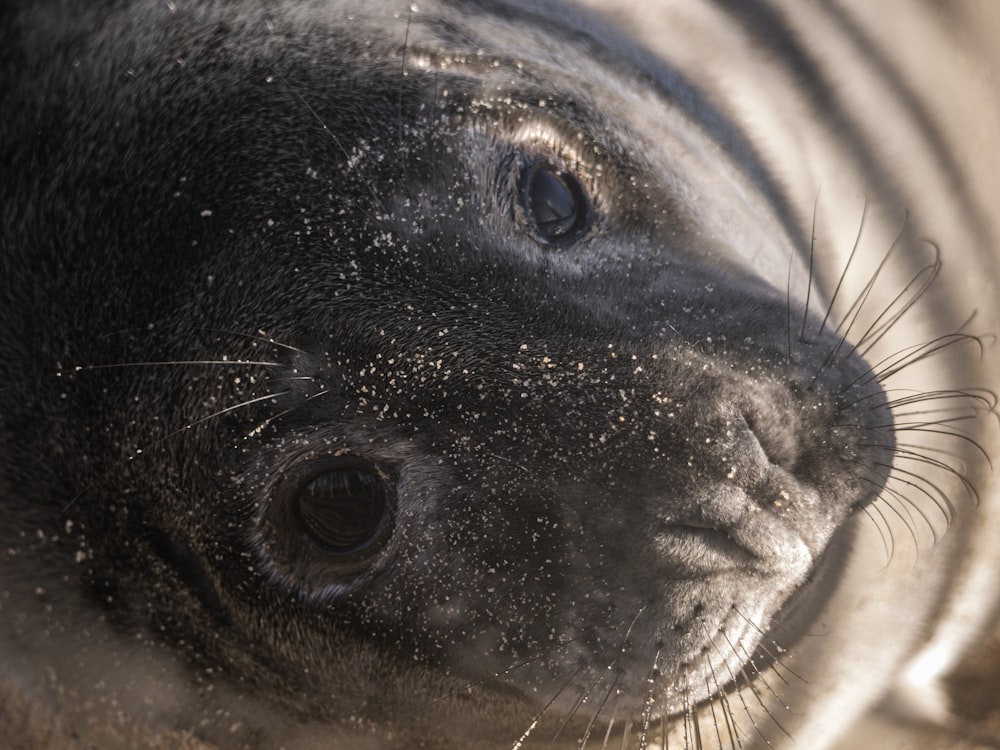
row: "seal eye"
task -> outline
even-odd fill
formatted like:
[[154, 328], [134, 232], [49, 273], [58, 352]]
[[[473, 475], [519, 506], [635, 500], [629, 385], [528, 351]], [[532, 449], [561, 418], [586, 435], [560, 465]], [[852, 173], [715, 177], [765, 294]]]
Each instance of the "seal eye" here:
[[371, 471], [354, 467], [347, 467], [325, 472], [311, 479], [299, 492], [293, 502], [293, 514], [302, 531], [322, 550], [333, 555], [350, 555], [361, 552], [383, 540], [388, 530], [388, 507], [385, 489], [379, 477]]
[[278, 476], [258, 523], [259, 552], [268, 570], [282, 583], [293, 582], [304, 592], [317, 592], [331, 587], [350, 585], [383, 561], [395, 530], [395, 490], [388, 474], [363, 457], [348, 455], [312, 457], [289, 469], [287, 474]]
[[521, 190], [521, 202], [526, 214], [533, 223], [539, 239], [545, 242], [560, 242], [575, 239], [586, 231], [588, 220], [587, 201], [581, 183], [572, 173], [560, 169], [549, 163], [542, 163], [531, 168], [523, 178]]

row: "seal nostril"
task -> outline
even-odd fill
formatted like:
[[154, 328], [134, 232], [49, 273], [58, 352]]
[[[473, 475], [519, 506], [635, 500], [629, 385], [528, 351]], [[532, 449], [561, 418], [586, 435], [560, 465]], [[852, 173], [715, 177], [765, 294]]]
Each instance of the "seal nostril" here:
[[796, 465], [799, 453], [795, 432], [795, 424], [789, 421], [785, 421], [775, 414], [746, 409], [742, 415], [748, 430], [755, 438], [764, 454], [770, 463], [792, 473]]

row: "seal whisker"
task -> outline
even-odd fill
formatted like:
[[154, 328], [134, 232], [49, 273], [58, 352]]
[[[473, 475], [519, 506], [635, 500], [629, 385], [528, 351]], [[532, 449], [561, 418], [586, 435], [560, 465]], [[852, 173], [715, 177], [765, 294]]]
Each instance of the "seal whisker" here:
[[[792, 338], [792, 323], [793, 317], [792, 294], [792, 274], [795, 256], [791, 255], [789, 259], [786, 284], [785, 317], [786, 329], [786, 362], [790, 364], [792, 361], [792, 353], [793, 349]], [[807, 302], [806, 306], [808, 307], [808, 296], [811, 292], [812, 282], [812, 248], [810, 251], [810, 261], [809, 278], [807, 282]], [[815, 241], [814, 237], [811, 243]]]
[[977, 336], [960, 333], [943, 335], [925, 343], [909, 347], [885, 358], [873, 366], [867, 374], [858, 378], [857, 383], [866, 384], [873, 380], [877, 380], [884, 383], [890, 379], [896, 374], [917, 363], [942, 353], [959, 344], [970, 342], [976, 343], [982, 352], [982, 340]]
[[[974, 504], [978, 505], [980, 501], [977, 489], [961, 470], [941, 460], [930, 456], [925, 450], [917, 451], [898, 447], [896, 453], [896, 459], [915, 462], [936, 468], [958, 480], [968, 494], [973, 500]], [[948, 507], [953, 515], [955, 510], [954, 504], [949, 501]]]
[[[852, 266], [860, 243], [867, 215], [869, 204], [868, 196], [865, 196], [861, 214], [850, 253], [842, 268], [827, 305], [816, 335], [821, 335], [825, 329], [828, 321], [832, 314], [839, 296], [845, 284], [849, 270]], [[813, 272], [815, 238], [810, 244], [809, 277], [811, 281], [814, 277]], [[862, 296], [866, 296], [881, 269], [880, 265], [862, 292]], [[806, 319], [804, 316], [799, 340], [806, 341]], [[860, 300], [856, 300], [841, 319], [841, 326], [851, 312]], [[815, 236], [816, 205], [814, 205], [812, 234]], [[844, 331], [838, 346], [843, 343], [849, 331]], [[806, 313], [808, 312], [808, 296], [807, 298]], [[839, 324], [835, 331], [841, 330]], [[892, 252], [892, 246], [886, 256]]]
[[229, 413], [263, 402], [280, 398], [290, 394], [292, 391], [281, 391], [277, 392], [271, 392], [245, 400], [241, 402], [215, 411], [205, 416], [186, 424], [185, 426], [163, 436], [146, 447], [152, 447], [157, 445], [170, 438], [178, 435], [197, 426], [202, 425], [223, 415]]
[[[972, 447], [978, 452], [992, 469], [992, 463], [986, 450], [977, 438], [956, 427], [952, 423], [961, 420], [976, 419], [972, 416], [962, 416], [939, 421], [906, 423], [897, 423], [894, 428], [897, 436], [905, 433], [943, 436], [948, 438], [952, 438]], [[914, 447], [918, 444], [909, 444], [897, 441], [897, 448]], [[934, 447], [935, 452], [947, 455], [956, 455], [938, 447]], [[866, 444], [873, 446], [877, 444]]]
[[694, 746], [695, 750], [704, 750], [698, 713], [697, 706], [692, 704], [689, 692], [689, 687], [686, 686], [684, 696], [685, 736], [685, 743], [689, 747], [692, 738], [694, 741]]
[[[897, 440], [895, 444], [895, 448], [904, 449], [912, 454], [920, 454], [926, 451], [931, 451], [935, 454], [955, 461], [957, 465], [965, 466], [966, 454], [957, 450], [951, 449], [938, 445], [931, 445], [921, 442], [909, 442], [901, 440]], [[953, 433], [942, 433], [949, 437], [954, 437]]]
[[[278, 367], [281, 363], [270, 361], [242, 360], [228, 360], [223, 358], [218, 360], [177, 360], [122, 362], [94, 365], [77, 365], [69, 369], [73, 372], [90, 372], [94, 371], [149, 367], [168, 367], [199, 366], [203, 365], [212, 366], [218, 365], [225, 366], [247, 366]], [[62, 375], [62, 371], [58, 371], [57, 376]]]
[[[734, 733], [734, 720], [728, 698], [723, 686], [718, 679], [710, 654], [706, 653], [705, 658], [709, 670], [705, 677], [706, 691], [716, 698], [709, 703], [709, 707], [713, 722], [716, 738], [720, 747], [724, 746], [722, 728], [724, 724], [732, 747], [742, 747], [742, 741]], [[718, 713], [722, 714], [721, 721]]]
[[[919, 550], [920, 545], [917, 520], [914, 516], [915, 511], [932, 536], [932, 544], [938, 544], [940, 533], [930, 517], [904, 493], [890, 486], [885, 486], [879, 498], [879, 507], [883, 506], [892, 511], [903, 524], [910, 536], [913, 543], [913, 548]], [[896, 554], [895, 538], [893, 534], [893, 527], [886, 518], [888, 532], [893, 541], [890, 555]], [[946, 517], [945, 524], [949, 523]], [[945, 513], [938, 508], [939, 512]], [[892, 559], [891, 555], [888, 559]]]
[[[950, 415], [955, 409], [931, 409], [897, 412], [893, 431], [895, 435], [932, 435], [956, 440], [959, 444], [971, 447], [982, 457], [988, 467], [992, 468], [993, 464], [985, 447], [977, 435], [959, 425], [980, 418], [979, 410], [972, 406], [972, 412], [910, 422], [900, 420], [912, 417], [924, 417], [940, 414]], [[933, 449], [935, 453], [961, 459], [966, 462], [962, 455], [941, 445], [935, 445]], [[928, 449], [925, 443], [905, 443], [897, 440], [898, 447]], [[950, 395], [939, 397], [929, 397], [926, 402], [933, 402], [950, 398]], [[919, 399], [908, 402], [912, 404], [921, 403]], [[992, 405], [987, 413], [993, 413]]]
[[[943, 461], [936, 459], [925, 453], [917, 453], [906, 450], [897, 450], [897, 457], [903, 460], [917, 461], [921, 463], [935, 467], [958, 481], [977, 506], [980, 501], [978, 491], [969, 479], [958, 469]], [[934, 487], [951, 513], [953, 514], [955, 510], [954, 506], [947, 494], [923, 476], [915, 473], [908, 472], [896, 466], [900, 473], [907, 474]]]
[[[471, 680], [464, 683], [464, 689], [486, 686], [490, 681], [517, 674], [517, 672], [552, 656], [578, 640], [579, 639], [566, 639], [560, 641], [548, 649], [543, 650], [532, 656], [524, 658], [487, 677], [477, 680]], [[440, 702], [444, 697], [435, 699], [432, 703]]]
[[[597, 680], [587, 691], [588, 696], [595, 687], [602, 682], [607, 674], [614, 674], [614, 678], [599, 705], [589, 721], [581, 748], [586, 744], [586, 738], [590, 735], [594, 723], [603, 711], [611, 694], [615, 691], [621, 680], [621, 673], [617, 668], [623, 656], [627, 651], [630, 636], [637, 621], [646, 609], [648, 605], [642, 605], [630, 622], [613, 657], [604, 672], [598, 675]], [[614, 709], [608, 723], [607, 731], [605, 736], [604, 745], [607, 746], [614, 721], [618, 711], [620, 702], [616, 700]], [[630, 731], [631, 721], [626, 719], [623, 742], [627, 742]]]
[[[568, 711], [566, 716], [557, 729], [550, 741], [553, 745], [560, 735], [561, 736], [568, 726], [578, 715], [583, 706], [592, 694], [594, 689], [599, 685], [603, 678], [603, 675], [596, 680], [592, 682], [589, 688], [578, 690], [578, 696]], [[574, 674], [570, 681], [576, 678], [582, 670], [582, 666]]]
[[[938, 542], [938, 533], [935, 526], [919, 504], [901, 490], [891, 486], [895, 483], [903, 485], [915, 491], [929, 499], [945, 521], [945, 523], [950, 525], [952, 514], [949, 510], [949, 502], [946, 497], [941, 499], [942, 490], [930, 481], [921, 481], [920, 477], [908, 471], [899, 470], [899, 474], [913, 477], [918, 481], [910, 481], [901, 476], [893, 474], [889, 479], [881, 497], [889, 508], [895, 512], [913, 534], [914, 542], [918, 542], [912, 512], [916, 512], [924, 521], [934, 538], [934, 543]], [[902, 512], [890, 501], [891, 497], [897, 499], [902, 507]]]
[[583, 668], [582, 665], [573, 676], [561, 684], [552, 696], [540, 709], [532, 719], [527, 728], [519, 738], [513, 744], [511, 750], [520, 750], [529, 737], [536, 728], [541, 720], [548, 712], [568, 686], [573, 683], [573, 678], [581, 672]]
[[626, 718], [623, 723], [622, 742], [621, 746], [622, 750], [626, 750], [629, 744], [629, 740], [631, 739], [633, 730], [634, 723], [631, 718]]
[[[781, 654], [775, 654], [758, 645], [758, 650], [766, 656], [772, 663], [768, 666], [762, 667], [757, 664], [757, 657], [741, 645], [737, 646], [729, 644], [744, 662], [739, 670], [739, 675], [734, 676], [734, 680], [741, 676], [761, 704], [761, 708], [766, 708], [763, 702], [763, 697], [756, 687], [756, 681], [760, 683], [773, 698], [780, 700], [779, 692], [768, 682], [768, 675], [775, 677], [786, 687], [790, 685], [789, 680], [784, 677], [775, 666], [781, 660]], [[747, 670], [752, 671], [754, 676], [747, 675]], [[778, 646], [773, 641], [771, 645]]]
[[[767, 719], [783, 734], [791, 739], [791, 734], [777, 717], [774, 708], [769, 706], [757, 683], [760, 682], [777, 705], [786, 711], [790, 711], [790, 707], [767, 681], [767, 675], [755, 666], [751, 665], [754, 677], [749, 676], [746, 667], [741, 668], [738, 678], [743, 681], [737, 683], [737, 691], [742, 706], [747, 718], [757, 735], [766, 743], [770, 744], [773, 740], [765, 732], [751, 706], [745, 698], [744, 691], [749, 690], [762, 714]], [[775, 670], [768, 670], [773, 675]]]
[[918, 270], [906, 285], [885, 305], [883, 310], [871, 323], [855, 344], [855, 349], [866, 358], [873, 349], [899, 322], [928, 291], [934, 284], [940, 274], [942, 263], [940, 256], [940, 250], [934, 243], [929, 243], [935, 250], [935, 260]]
[[491, 452], [485, 452], [484, 454], [497, 460], [505, 462], [517, 468], [530, 475], [533, 473], [525, 466], [504, 455]]
[[658, 648], [653, 656], [652, 664], [647, 677], [649, 687], [643, 703], [643, 709], [641, 713], [639, 747], [644, 750], [648, 743], [649, 730], [656, 701], [655, 695], [658, 687], [658, 682], [659, 670], [658, 665], [660, 656], [662, 652], [662, 648]]
[[[579, 750], [585, 750], [587, 744], [590, 738], [598, 720], [603, 713], [611, 696], [617, 688], [620, 680], [620, 674], [614, 674], [610, 684], [592, 713], [584, 732], [578, 744]], [[603, 744], [606, 748], [615, 720], [615, 711], [607, 721], [607, 728]], [[606, 674], [599, 675], [590, 689], [591, 691], [605, 679]]]
[[[166, 434], [142, 447], [137, 447], [133, 453], [125, 458], [122, 462], [134, 460], [135, 458], [177, 436], [217, 418], [222, 415], [244, 408], [251, 405], [283, 396], [289, 394], [289, 391], [274, 393], [269, 393], [216, 411], [203, 417], [188, 423], [182, 427]], [[68, 511], [85, 493], [89, 487], [80, 491], [62, 507], [61, 514], [65, 515]], [[114, 469], [110, 469], [101, 475], [101, 480], [105, 479], [112, 474]]]
[[[953, 400], [968, 403], [968, 412], [959, 414], [943, 421], [949, 421], [965, 419], [977, 419], [983, 415], [994, 412], [996, 405], [996, 396], [990, 391], [979, 389], [960, 390], [956, 389], [944, 389], [914, 392], [885, 389], [886, 400], [873, 404], [871, 408], [875, 410], [882, 410], [890, 413], [895, 423], [900, 419], [933, 414], [953, 415], [963, 404], [953, 404], [932, 409], [910, 410], [906, 407], [939, 402], [943, 404]], [[848, 409], [861, 403], [866, 400], [876, 400], [871, 394], [866, 394], [853, 401], [845, 402], [844, 409]], [[906, 394], [897, 396], [897, 392]]]
[[[965, 467], [967, 458], [965, 453], [953, 448], [951, 449], [938, 445], [929, 446], [927, 443], [896, 440], [896, 447], [913, 452], [932, 450], [934, 454], [949, 457]], [[897, 431], [897, 436], [906, 432], [914, 432], [928, 434], [938, 434], [948, 438], [959, 438], [963, 443], [968, 444], [971, 437], [956, 428], [946, 429], [908, 429], [904, 431]], [[991, 469], [993, 468], [992, 461], [988, 461], [987, 466]], [[977, 453], [978, 448], [973, 445]], [[951, 425], [944, 425], [945, 428]]]
[[[801, 315], [801, 320], [799, 332], [799, 341], [804, 341], [806, 337], [806, 329], [810, 311], [811, 303], [816, 277], [815, 263], [816, 259], [816, 224], [818, 211], [819, 189], [813, 203], [809, 242], [807, 274], [805, 285], [806, 296]], [[792, 294], [792, 274], [797, 254], [792, 253], [789, 258], [786, 282], [786, 330], [787, 362], [792, 363], [792, 321], [793, 317]]]
[[[760, 635], [767, 638], [756, 645], [756, 649], [765, 655], [770, 661], [770, 670], [787, 688], [791, 683], [778, 671], [778, 667], [802, 683], [807, 683], [805, 677], [794, 670], [781, 658], [785, 648], [768, 632], [763, 630], [758, 623], [746, 615], [738, 608], [734, 608], [735, 612]], [[779, 619], [772, 623], [768, 628], [786, 630], [786, 625]], [[757, 674], [764, 674], [751, 659], [749, 663]], [[813, 636], [817, 635], [810, 633], [798, 633], [792, 632], [792, 635]]]
[[[814, 287], [817, 281], [816, 274], [816, 260], [817, 224], [820, 190], [817, 189], [812, 208], [809, 243], [806, 285], [806, 298], [803, 306], [802, 319], [799, 335], [799, 341], [805, 340], [807, 320], [810, 312], [811, 302]], [[792, 263], [790, 258], [787, 288], [786, 293], [787, 300], [786, 304], [790, 305], [791, 275]]]
[[[877, 282], [887, 265], [890, 258], [897, 247], [906, 222], [906, 215], [888, 249], [847, 310], [840, 316], [840, 320], [834, 331], [838, 336], [836, 343], [832, 346], [813, 378], [813, 385], [823, 371], [834, 365], [848, 341], [851, 332], [858, 321]], [[847, 273], [854, 263], [854, 259], [859, 246], [868, 206], [868, 201], [866, 196], [861, 219], [850, 254], [842, 269], [820, 328], [820, 333], [824, 330], [827, 320], [832, 314], [835, 302], [846, 279]], [[858, 352], [858, 344], [854, 343], [849, 348], [848, 353]], [[891, 304], [885, 310], [891, 309]]]
[[866, 482], [874, 486], [879, 490], [879, 494], [873, 502], [862, 507], [861, 509], [871, 522], [874, 528], [878, 531], [887, 563], [892, 560], [895, 552], [895, 543], [890, 524], [881, 507], [881, 493], [883, 489], [880, 484], [865, 477]]
[[[759, 724], [744, 696], [744, 690], [749, 689], [763, 713], [779, 730], [791, 739], [792, 737], [768, 706], [756, 685], [760, 683], [776, 701], [777, 705], [783, 707], [786, 711], [790, 710], [767, 680], [766, 675], [757, 666], [752, 656], [742, 644], [736, 645], [724, 634], [729, 647], [742, 663], [738, 673], [734, 673], [731, 666], [725, 661], [732, 683], [737, 687], [735, 691], [741, 703], [744, 713], [758, 735], [765, 743], [769, 741]], [[775, 675], [787, 686], [787, 681], [773, 669], [769, 669], [770, 673]], [[753, 671], [757, 679], [752, 679], [747, 673], [748, 666]], [[747, 619], [741, 612], [740, 617]], [[735, 723], [735, 714], [732, 719]]]
[[[840, 334], [836, 350], [840, 349], [846, 341], [850, 331], [857, 322], [862, 311], [865, 307], [878, 281], [898, 247], [909, 218], [908, 212], [904, 212], [903, 218], [888, 248], [857, 293], [854, 299], [841, 316], [838, 324], [834, 330]], [[869, 202], [866, 196], [857, 233], [849, 256], [843, 267], [828, 308], [828, 317], [832, 312], [834, 302], [846, 280], [846, 275], [854, 264], [857, 251], [859, 247], [864, 223], [866, 218]], [[886, 306], [882, 314], [893, 306], [891, 304]], [[857, 341], [852, 349], [857, 350]], [[865, 339], [863, 334], [858, 341]], [[833, 359], [837, 358], [835, 353]]]
[[[301, 408], [301, 404], [289, 408], [268, 417], [256, 425], [243, 436], [244, 439], [249, 439], [262, 433], [269, 426], [277, 422], [284, 417], [295, 412]], [[308, 396], [303, 400], [309, 400], [329, 393], [324, 391], [319, 393]]]
[[[893, 410], [893, 414], [903, 417], [932, 412], [909, 412], [901, 410], [900, 407], [936, 401], [957, 400], [978, 402], [982, 404], [986, 413], [994, 413], [997, 405], [997, 396], [993, 392], [984, 389], [954, 390], [944, 389], [946, 390], [923, 391], [887, 400], [885, 407]], [[961, 416], [962, 419], [979, 417], [981, 413], [979, 409], [974, 409], [972, 414]], [[940, 409], [936, 412], [944, 411], [948, 413], [954, 409], [950, 407], [948, 410]]]
[[265, 330], [261, 329], [255, 334], [225, 329], [209, 327], [205, 327], [200, 330], [209, 332], [227, 335], [267, 344], [271, 345], [302, 355], [306, 354], [305, 350], [285, 342], [279, 341], [267, 334]]

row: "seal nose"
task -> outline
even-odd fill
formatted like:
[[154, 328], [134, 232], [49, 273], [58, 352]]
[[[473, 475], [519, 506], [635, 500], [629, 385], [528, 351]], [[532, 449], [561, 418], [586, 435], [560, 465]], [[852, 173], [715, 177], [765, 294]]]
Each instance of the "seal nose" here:
[[[744, 504], [750, 513], [762, 510], [801, 527], [822, 529], [824, 535], [854, 510], [871, 504], [881, 492], [892, 465], [894, 446], [891, 418], [885, 406], [885, 396], [877, 382], [857, 377], [868, 368], [855, 356], [839, 368], [816, 378], [817, 367], [780, 358], [757, 358], [748, 362], [718, 358], [700, 362], [690, 357], [683, 367], [676, 356], [658, 358], [661, 367], [648, 367], [627, 380], [637, 393], [651, 386], [661, 389], [652, 394], [655, 409], [633, 411], [630, 452], [613, 459], [622, 475], [628, 474], [652, 500], [648, 503], [653, 518], [671, 524], [714, 529], [729, 533], [744, 520], [733, 508]], [[654, 458], [643, 452], [642, 443], [654, 437]], [[722, 502], [735, 505], [719, 515]]]

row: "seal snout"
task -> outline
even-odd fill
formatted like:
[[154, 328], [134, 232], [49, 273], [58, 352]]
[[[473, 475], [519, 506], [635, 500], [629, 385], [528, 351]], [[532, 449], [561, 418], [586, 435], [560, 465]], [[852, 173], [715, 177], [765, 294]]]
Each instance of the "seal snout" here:
[[[659, 386], [673, 390], [657, 392], [660, 401], [674, 405], [670, 411], [660, 410], [651, 431], [658, 434], [660, 455], [671, 453], [676, 459], [651, 463], [646, 470], [662, 488], [647, 505], [660, 525], [656, 544], [668, 566], [682, 576], [689, 570], [724, 572], [735, 567], [777, 574], [789, 561], [795, 576], [801, 575], [804, 549], [809, 559], [817, 560], [838, 528], [858, 509], [875, 501], [884, 485], [893, 460], [892, 422], [881, 387], [874, 380], [862, 381], [856, 374], [866, 366], [853, 354], [818, 379], [813, 376], [822, 364], [789, 366], [788, 360], [722, 352], [701, 364], [701, 379], [684, 381], [666, 366], [654, 375]], [[785, 559], [787, 550], [797, 549], [794, 562]], [[816, 357], [825, 356], [825, 350], [817, 346]]]

